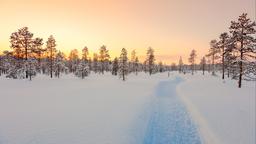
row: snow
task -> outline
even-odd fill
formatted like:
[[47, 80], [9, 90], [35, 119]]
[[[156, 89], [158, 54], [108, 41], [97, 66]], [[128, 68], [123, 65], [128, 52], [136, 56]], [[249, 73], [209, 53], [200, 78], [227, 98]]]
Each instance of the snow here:
[[174, 73], [168, 78], [166, 73], [156, 74], [151, 76], [140, 72], [138, 76], [132, 74], [128, 75], [128, 79], [124, 82], [116, 77], [107, 73], [103, 75], [92, 74], [84, 79], [77, 78], [72, 75], [66, 75], [57, 80], [57, 78], [51, 79], [48, 77], [40, 75], [31, 81], [25, 80], [16, 80], [0, 77], [0, 144], [80, 144], [176, 144], [183, 143], [198, 144], [202, 143], [211, 144], [255, 144], [255, 82], [244, 82], [242, 88], [238, 90], [236, 81], [226, 79], [225, 83], [218, 77], [213, 77], [209, 75], [202, 76], [199, 72], [193, 76]]
[[179, 85], [177, 90], [179, 95], [183, 100], [191, 114], [194, 120], [197, 124], [199, 128], [198, 128], [203, 138], [205, 143], [214, 144], [256, 144], [255, 136], [256, 138], [255, 128], [256, 130], [255, 121], [255, 112], [256, 82], [249, 81], [244, 81], [241, 89], [237, 88], [237, 81], [228, 79], [224, 81], [219, 77], [210, 76], [207, 72], [205, 77], [201, 73], [197, 73], [197, 74], [193, 76], [189, 75], [180, 75], [186, 82]]
[[144, 113], [144, 108], [150, 101], [149, 96], [153, 93], [154, 88], [158, 81], [167, 77], [167, 74], [149, 77], [149, 75], [141, 74], [136, 77], [129, 77], [127, 82], [120, 81], [120, 79], [109, 74], [103, 75], [92, 75], [83, 79], [76, 78], [70, 75], [57, 79], [52, 80], [48, 77], [42, 76], [36, 78], [32, 81], [24, 80], [16, 80], [1, 78], [0, 83], [1, 87], [0, 106], [0, 144], [43, 144], [47, 143], [66, 144], [82, 144], [86, 143], [91, 144], [130, 144], [140, 140], [143, 133], [136, 132], [142, 128], [144, 124], [140, 124], [137, 128], [137, 122], [143, 121], [148, 118]]

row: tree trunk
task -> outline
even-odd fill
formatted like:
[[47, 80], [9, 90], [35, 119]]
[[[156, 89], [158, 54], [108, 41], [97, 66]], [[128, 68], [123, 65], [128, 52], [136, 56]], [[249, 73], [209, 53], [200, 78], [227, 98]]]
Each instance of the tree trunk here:
[[225, 78], [224, 73], [225, 73], [224, 64], [224, 45], [222, 48], [222, 79], [224, 79]]
[[204, 76], [205, 69], [205, 65], [203, 65], [203, 74]]
[[215, 54], [213, 54], [212, 63], [212, 75], [215, 75], [215, 61], [214, 63], [215, 58]]
[[230, 68], [228, 68], [228, 72], [227, 75], [229, 79], [230, 76]]
[[243, 69], [243, 62], [242, 61], [243, 57], [243, 53], [241, 50], [240, 59], [241, 59], [239, 63], [239, 77], [238, 86], [240, 89], [242, 85], [242, 81]]
[[125, 75], [123, 71], [123, 81], [125, 81]]
[[[28, 48], [27, 40], [26, 38], [25, 41], [25, 59], [27, 63], [28, 57], [28, 49], [27, 46]], [[26, 72], [26, 78], [28, 78], [28, 71], [27, 68], [25, 74]]]
[[52, 79], [53, 75], [53, 64], [52, 55], [51, 53], [50, 64], [50, 76]]

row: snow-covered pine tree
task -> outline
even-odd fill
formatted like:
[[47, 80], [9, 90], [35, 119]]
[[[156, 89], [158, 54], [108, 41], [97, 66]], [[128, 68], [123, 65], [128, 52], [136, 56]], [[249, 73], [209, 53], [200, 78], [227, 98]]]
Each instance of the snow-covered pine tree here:
[[213, 39], [215, 40], [211, 40], [210, 43], [210, 47], [209, 52], [206, 56], [210, 58], [211, 59], [212, 67], [211, 65], [212, 69], [212, 75], [215, 75], [215, 63], [216, 59], [218, 59], [219, 58], [217, 54], [219, 53], [218, 45], [217, 44], [217, 40]]
[[46, 47], [47, 56], [48, 62], [48, 72], [50, 72], [50, 76], [52, 79], [53, 75], [53, 71], [54, 61], [57, 49], [56, 51], [56, 43], [55, 39], [51, 34], [50, 37], [49, 37], [47, 42], [45, 43], [47, 44]]
[[119, 66], [118, 63], [118, 58], [115, 58], [112, 63], [112, 75], [117, 75]]
[[80, 78], [84, 79], [84, 77], [88, 76], [90, 72], [89, 69], [88, 62], [82, 61], [81, 60], [77, 67], [75, 73], [76, 76]]
[[237, 64], [235, 62], [235, 57], [236, 57], [234, 52], [233, 49], [235, 46], [234, 40], [233, 42], [230, 38], [229, 40], [226, 50], [225, 48], [225, 53], [224, 57], [225, 61], [225, 66], [227, 70], [227, 76], [230, 77], [230, 75], [231, 71], [234, 78], [237, 76], [234, 73], [237, 66], [236, 66]]
[[235, 46], [232, 50], [236, 52], [237, 56], [234, 58], [236, 58], [236, 62], [238, 65], [238, 74], [239, 72], [238, 81], [238, 87], [241, 88], [242, 84], [243, 75], [245, 74], [248, 69], [248, 65], [252, 62], [254, 62], [256, 58], [256, 47], [255, 45], [256, 41], [255, 36], [253, 36], [256, 32], [255, 28], [256, 24], [255, 21], [253, 22], [248, 18], [246, 13], [243, 13], [238, 19], [237, 21], [231, 21], [230, 32], [232, 34], [231, 38], [233, 42], [234, 41], [236, 45]]
[[105, 45], [103, 45], [99, 50], [98, 61], [99, 59], [100, 65], [100, 70], [103, 75], [104, 73], [104, 71], [108, 71], [109, 67], [109, 61], [110, 57], [108, 53], [108, 51]]
[[29, 57], [25, 62], [25, 70], [28, 74], [29, 78], [29, 80], [32, 80], [32, 76], [35, 76], [37, 71], [37, 64], [38, 62], [36, 58]]
[[124, 81], [126, 80], [126, 76], [128, 73], [128, 63], [127, 50], [124, 48], [123, 47], [119, 58], [119, 72], [118, 70], [120, 78], [122, 78], [123, 82]]
[[196, 50], [193, 49], [190, 54], [190, 56], [188, 60], [191, 64], [190, 67], [191, 65], [192, 76], [194, 74], [195, 68], [195, 60], [197, 55], [196, 54]]
[[[33, 38], [32, 40], [33, 35], [34, 34], [28, 31], [28, 27], [24, 27], [19, 29], [18, 30], [18, 31], [11, 34], [10, 39], [11, 47], [14, 51], [13, 53], [18, 62], [19, 66], [15, 66], [14, 68], [19, 68], [24, 69], [25, 63], [28, 59], [29, 58], [29, 54], [32, 53], [33, 43]], [[15, 71], [14, 73], [19, 72], [23, 72], [23, 70], [19, 70], [11, 69]], [[28, 78], [28, 71], [25, 71], [25, 78]]]
[[70, 51], [69, 58], [69, 71], [71, 72], [75, 72], [77, 67], [80, 62], [78, 51], [77, 49], [74, 49]]
[[148, 70], [150, 75], [153, 73], [154, 69], [154, 64], [155, 60], [154, 51], [150, 46], [147, 51], [147, 56], [146, 60], [147, 70]]
[[137, 56], [136, 56], [134, 64], [134, 69], [136, 76], [138, 74], [139, 68], [139, 60]]
[[17, 78], [17, 74], [12, 72], [16, 72], [16, 68], [15, 67], [20, 65], [15, 64], [17, 63], [16, 59], [13, 55], [13, 52], [12, 52], [5, 50], [6, 51], [3, 51], [1, 63], [2, 62], [1, 68], [2, 66], [2, 72], [3, 74], [7, 74], [6, 77], [11, 78]]
[[220, 34], [219, 39], [220, 39], [218, 43], [218, 48], [221, 49], [217, 52], [220, 52], [221, 59], [222, 69], [222, 79], [226, 78], [225, 77], [225, 53], [228, 51], [226, 50], [228, 46], [229, 37], [228, 33], [224, 32], [225, 33]]
[[56, 55], [55, 61], [54, 64], [54, 69], [55, 77], [59, 77], [58, 78], [60, 77], [60, 73], [63, 72], [67, 71], [68, 68], [65, 66], [65, 57], [64, 52], [63, 54], [60, 50]]
[[100, 65], [99, 67], [98, 54], [96, 53], [94, 53], [93, 56], [92, 68], [95, 73], [99, 72], [100, 71], [100, 67], [99, 69]]

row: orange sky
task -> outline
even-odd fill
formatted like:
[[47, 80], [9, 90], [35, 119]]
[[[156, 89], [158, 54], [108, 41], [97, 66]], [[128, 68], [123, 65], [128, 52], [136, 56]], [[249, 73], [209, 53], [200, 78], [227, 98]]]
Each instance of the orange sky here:
[[132, 49], [136, 49], [138, 55], [142, 57], [146, 53], [146, 49], [150, 46], [155, 49], [157, 60], [161, 60], [168, 64], [178, 61], [179, 56], [182, 56], [184, 61], [187, 62], [188, 55], [192, 49], [196, 49], [198, 53], [198, 60], [207, 52], [210, 40], [218, 37], [221, 32], [227, 31], [231, 20], [236, 20], [239, 15], [243, 12], [248, 12], [250, 19], [255, 19], [255, 0], [0, 0], [0, 51], [9, 49], [9, 38], [11, 33], [24, 26], [28, 26], [30, 30], [37, 37], [42, 37], [45, 41], [51, 33], [56, 39], [58, 49], [67, 53], [72, 49], [78, 49], [79, 51], [85, 46], [89, 47], [90, 53], [97, 52], [100, 46], [104, 44], [109, 50], [112, 57], [118, 56], [123, 47], [127, 48], [130, 53]]

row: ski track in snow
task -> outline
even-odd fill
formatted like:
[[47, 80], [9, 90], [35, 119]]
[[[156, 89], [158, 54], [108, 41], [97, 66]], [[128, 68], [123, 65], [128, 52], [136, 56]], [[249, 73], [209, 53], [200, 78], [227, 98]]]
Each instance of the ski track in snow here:
[[193, 122], [190, 116], [187, 111], [185, 106], [176, 94], [176, 86], [183, 80], [179, 77], [177, 77], [173, 80], [160, 82], [156, 89], [154, 100], [152, 104], [152, 109], [149, 120], [144, 139], [143, 144], [200, 144], [202, 143], [196, 126]]

